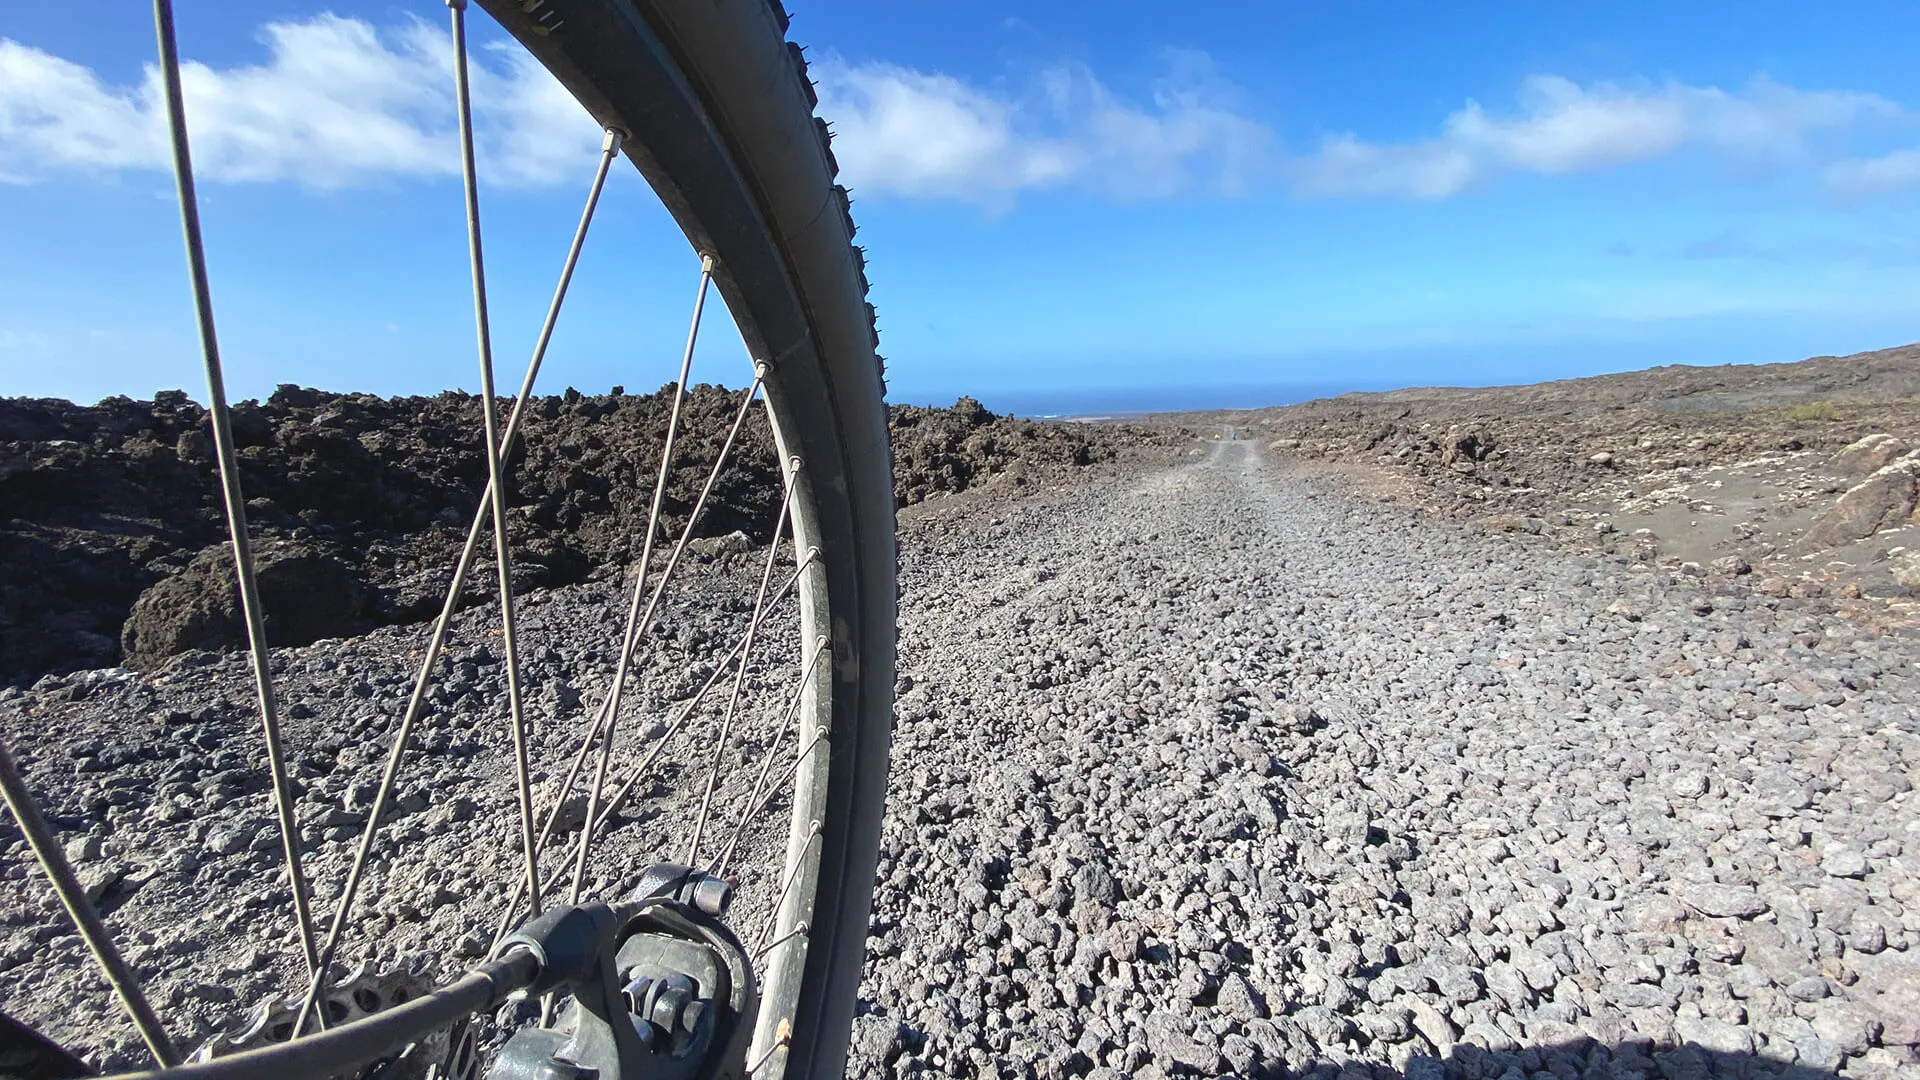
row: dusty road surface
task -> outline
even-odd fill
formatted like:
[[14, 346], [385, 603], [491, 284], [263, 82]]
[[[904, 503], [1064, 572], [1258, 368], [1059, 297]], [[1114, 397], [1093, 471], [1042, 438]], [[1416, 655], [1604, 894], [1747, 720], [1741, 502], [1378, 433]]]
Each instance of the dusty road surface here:
[[1354, 474], [1359, 485], [1389, 499], [1498, 531], [1526, 531], [1579, 554], [1620, 555], [1652, 565], [1754, 579], [1752, 586], [1770, 595], [1868, 601], [1857, 611], [1910, 621], [1920, 583], [1920, 520], [1914, 514], [1920, 476], [1920, 346], [1779, 364], [1662, 367], [1526, 385], [1478, 388], [1429, 387], [1344, 395], [1273, 409], [1185, 416], [1187, 423], [1234, 423], [1285, 458]]
[[1555, 549], [1538, 537], [1485, 535], [1342, 497], [1269, 463], [1251, 442], [1219, 442], [1184, 466], [1020, 506], [932, 503], [904, 520], [902, 666], [893, 784], [855, 1063], [868, 1075], [1158, 1075], [1538, 1076], [1920, 1075], [1920, 820], [1911, 783], [1920, 773], [1920, 698], [1911, 639], [1866, 636], [1779, 599]]

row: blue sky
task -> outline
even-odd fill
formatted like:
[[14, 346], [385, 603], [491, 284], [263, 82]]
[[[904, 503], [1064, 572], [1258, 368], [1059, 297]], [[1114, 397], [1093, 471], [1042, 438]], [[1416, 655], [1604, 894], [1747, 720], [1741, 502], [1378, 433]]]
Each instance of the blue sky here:
[[[1892, 3], [1335, 4], [989, 3], [946, 0], [793, 1], [793, 36], [808, 46], [866, 247], [895, 400], [948, 400], [962, 391], [1019, 410], [1255, 403], [1356, 387], [1530, 380], [1657, 364], [1778, 361], [1919, 340], [1920, 78], [1901, 47], [1920, 31], [1920, 8]], [[221, 336], [237, 396], [286, 381], [397, 394], [476, 384], [440, 3], [225, 4], [178, 0]], [[0, 8], [0, 392], [80, 398], [200, 384], [175, 211], [150, 92], [151, 27], [139, 5], [101, 1]], [[542, 73], [506, 50], [475, 15], [484, 202], [501, 381], [517, 381], [590, 177], [598, 135]], [[542, 386], [653, 388], [671, 376], [698, 267], [631, 169], [615, 170]], [[707, 324], [700, 374], [738, 385], [748, 368], [719, 310]]]

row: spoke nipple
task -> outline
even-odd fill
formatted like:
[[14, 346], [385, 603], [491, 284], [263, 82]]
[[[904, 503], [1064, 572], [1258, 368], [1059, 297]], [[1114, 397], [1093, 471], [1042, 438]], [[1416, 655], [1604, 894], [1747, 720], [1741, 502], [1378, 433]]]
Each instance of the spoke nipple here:
[[625, 134], [617, 128], [609, 127], [605, 129], [605, 136], [603, 140], [603, 153], [611, 154], [619, 150], [623, 144], [626, 138]]
[[756, 360], [754, 363], [754, 370], [757, 381], [764, 381], [769, 369], [767, 363], [763, 360]]
[[802, 460], [800, 456], [796, 455], [790, 457], [789, 462], [790, 470], [796, 474], [802, 469]]
[[464, 11], [467, 6], [467, 0], [446, 0], [446, 5], [451, 9], [457, 11]]
[[703, 274], [711, 274], [715, 266], [715, 262], [714, 257], [710, 254], [702, 253], [702, 270]]

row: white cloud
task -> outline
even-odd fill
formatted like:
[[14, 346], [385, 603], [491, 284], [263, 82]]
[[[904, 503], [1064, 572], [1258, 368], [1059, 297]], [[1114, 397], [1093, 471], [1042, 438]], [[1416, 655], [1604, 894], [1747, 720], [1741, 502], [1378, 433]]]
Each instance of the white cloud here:
[[1327, 137], [1317, 151], [1288, 163], [1296, 193], [1314, 197], [1386, 197], [1419, 200], [1443, 199], [1506, 173], [1556, 175], [1600, 170], [1670, 154], [1692, 144], [1715, 152], [1735, 167], [1778, 167], [1796, 162], [1808, 155], [1810, 139], [1843, 131], [1867, 120], [1896, 117], [1899, 108], [1882, 98], [1864, 93], [1798, 90], [1761, 78], [1739, 96], [1720, 89], [1671, 84], [1652, 90], [1599, 82], [1586, 88], [1558, 76], [1534, 76], [1522, 82], [1516, 114], [1498, 117], [1473, 100], [1446, 118], [1437, 137], [1405, 143], [1369, 143], [1349, 133]]
[[1649, 97], [1625, 93], [1603, 85], [1589, 92], [1561, 77], [1537, 76], [1524, 80], [1518, 95], [1522, 116], [1510, 120], [1491, 116], [1474, 100], [1446, 119], [1441, 140], [1475, 160], [1535, 173], [1556, 174], [1591, 170], [1666, 153], [1684, 142], [1687, 134], [1686, 108], [1672, 95]]
[[110, 92], [89, 69], [8, 40], [0, 38], [0, 176], [23, 183], [37, 170], [70, 167], [118, 168], [165, 159], [160, 132], [152, 127], [142, 103]]
[[1062, 182], [1075, 172], [1069, 147], [1055, 139], [1015, 134], [1016, 107], [947, 75], [927, 74], [881, 62], [851, 67], [830, 58], [810, 65], [821, 95], [820, 113], [833, 124], [835, 155], [849, 183], [866, 192], [984, 200], [1022, 189]]
[[[1060, 64], [1042, 71], [1025, 92], [990, 89], [949, 76], [879, 62], [852, 66], [831, 57], [814, 65], [825, 114], [836, 124], [835, 149], [852, 185], [870, 192], [1001, 204], [1026, 189], [1069, 187], [1121, 198], [1160, 197], [1195, 188], [1229, 194], [1276, 188], [1304, 198], [1446, 199], [1509, 174], [1558, 175], [1594, 172], [1698, 148], [1737, 172], [1804, 165], [1820, 143], [1869, 121], [1898, 117], [1898, 106], [1870, 93], [1798, 90], [1760, 77], [1736, 94], [1714, 86], [1588, 84], [1546, 74], [1523, 80], [1511, 110], [1494, 110], [1472, 100], [1442, 120], [1436, 135], [1403, 142], [1375, 142], [1350, 132], [1327, 135], [1310, 153], [1283, 154], [1270, 128], [1240, 112], [1235, 94], [1201, 52], [1173, 53], [1171, 69], [1141, 105], [1123, 101], [1081, 64]], [[1920, 183], [1919, 153], [1862, 163], [1834, 182], [1874, 189]]]
[[1823, 177], [1830, 187], [1843, 195], [1854, 196], [1878, 195], [1913, 187], [1920, 187], [1920, 149], [1907, 149], [1872, 158], [1848, 158], [1834, 163], [1823, 170]]
[[946, 74], [922, 72], [881, 61], [852, 66], [832, 56], [817, 60], [810, 69], [820, 88], [820, 112], [835, 130], [834, 150], [849, 186], [860, 192], [1004, 204], [1016, 191], [1068, 187], [1122, 199], [1158, 197], [1193, 188], [1232, 192], [1248, 188], [1272, 138], [1267, 128], [1240, 115], [1204, 53], [1169, 52], [1169, 72], [1152, 85], [1149, 103], [1137, 106], [1116, 96], [1083, 64], [1059, 64], [1043, 69], [1021, 93], [992, 92]]
[[[323, 15], [305, 21], [268, 23], [260, 35], [269, 56], [264, 64], [218, 68], [187, 60], [182, 67], [182, 84], [197, 174], [213, 182], [290, 181], [314, 188], [342, 188], [382, 178], [456, 176], [459, 169], [452, 100], [451, 45], [449, 33], [416, 20], [384, 35], [360, 20]], [[75, 170], [164, 169], [169, 168], [160, 77], [151, 64], [137, 86], [112, 86], [86, 68], [14, 41], [0, 39], [0, 177], [21, 183]], [[477, 144], [484, 179], [523, 187], [552, 183], [588, 169], [600, 139], [592, 120], [538, 64], [518, 50], [478, 50], [471, 65]]]
[[1459, 192], [1477, 177], [1480, 166], [1465, 150], [1439, 140], [1397, 145], [1369, 144], [1350, 134], [1327, 137], [1317, 153], [1292, 163], [1289, 169], [1295, 193], [1308, 197], [1444, 199]]
[[1895, 103], [1872, 93], [1845, 91], [1801, 91], [1763, 77], [1751, 81], [1744, 96], [1731, 94], [1716, 88], [1676, 88], [1689, 105], [1691, 130], [1704, 142], [1733, 153], [1770, 162], [1794, 162], [1813, 152], [1809, 142], [1872, 121], [1897, 119], [1903, 111]]
[[[957, 200], [1003, 208], [1025, 191], [1061, 188], [1113, 199], [1161, 198], [1192, 190], [1227, 195], [1279, 190], [1301, 198], [1445, 199], [1512, 174], [1553, 176], [1602, 170], [1693, 150], [1738, 170], [1812, 168], [1834, 190], [1857, 196], [1920, 185], [1920, 150], [1835, 161], [1828, 143], [1869, 121], [1900, 116], [1895, 104], [1869, 93], [1800, 90], [1760, 78], [1738, 92], [1680, 84], [1579, 83], [1549, 74], [1524, 80], [1510, 109], [1492, 109], [1470, 99], [1424, 138], [1387, 143], [1337, 131], [1304, 153], [1286, 154], [1269, 126], [1245, 114], [1237, 93], [1203, 52], [1174, 50], [1140, 101], [1117, 94], [1082, 63], [1060, 63], [1035, 71], [1019, 85], [981, 83], [883, 62], [849, 64], [829, 55], [812, 66], [846, 180], [859, 194]], [[361, 20], [323, 15], [304, 20], [263, 26], [264, 62], [220, 68], [188, 61], [182, 72], [197, 167], [210, 182], [288, 181], [325, 190], [401, 178], [457, 175], [449, 36], [418, 19], [382, 31]], [[113, 85], [82, 65], [0, 38], [0, 182], [28, 183], [78, 171], [168, 169], [158, 72], [150, 66], [135, 85]], [[600, 139], [591, 119], [534, 60], [516, 47], [476, 50], [472, 87], [483, 179], [528, 188], [564, 182], [588, 170]]]

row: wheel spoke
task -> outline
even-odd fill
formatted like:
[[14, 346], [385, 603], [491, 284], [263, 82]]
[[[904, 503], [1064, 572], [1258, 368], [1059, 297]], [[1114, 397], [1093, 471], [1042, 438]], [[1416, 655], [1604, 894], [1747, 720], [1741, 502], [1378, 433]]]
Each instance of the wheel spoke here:
[[[591, 828], [603, 828], [659, 758], [668, 742], [690, 719], [707, 694], [725, 674], [729, 665], [742, 658], [747, 641], [743, 636], [721, 659], [693, 695], [681, 704], [673, 719], [656, 739], [654, 748], [601, 808]], [[538, 843], [543, 851], [555, 830], [566, 799], [590, 751], [595, 747], [605, 719], [604, 709], [591, 730], [584, 736], [567, 775], [544, 821]], [[494, 939], [495, 948], [512, 929], [520, 904], [525, 898], [525, 883], [523, 879], [503, 910]], [[776, 606], [793, 590], [800, 576], [818, 554], [812, 550], [784, 583], [771, 601]], [[576, 846], [567, 857], [570, 862], [578, 857]]]
[[789, 941], [803, 937], [809, 932], [809, 923], [803, 920], [799, 922], [789, 931], [756, 950], [753, 957], [757, 961], [762, 960], [773, 951]]
[[751, 1076], [757, 1073], [769, 1063], [778, 1052], [788, 1047], [791, 1040], [791, 1033], [784, 1030], [768, 1049], [758, 1058], [747, 1065], [746, 1074]]
[[[417, 723], [467, 578], [477, 554], [480, 537], [491, 516], [492, 482], [490, 478], [453, 569], [441, 610], [435, 620], [385, 766], [372, 809], [357, 846], [345, 885], [337, 901], [327, 936], [320, 950], [319, 973], [331, 964], [352, 909], [377, 830], [391, 797], [413, 728]], [[608, 128], [585, 205], [534, 350], [497, 446], [500, 459], [509, 458], [581, 253], [612, 162], [624, 143], [623, 135]], [[317, 973], [310, 979], [295, 1031], [296, 1036], [315, 1009], [324, 980]]]
[[[624, 644], [609, 695], [606, 739], [601, 745], [594, 781], [589, 790], [588, 822], [595, 821], [610, 762], [619, 712], [619, 702], [635, 648], [650, 626], [657, 609], [693, 535], [716, 482], [724, 468], [764, 376], [764, 365], [756, 365], [755, 379], [742, 395], [741, 403], [705, 481], [643, 611], [639, 610], [640, 586], [644, 581], [647, 566], [644, 560], [637, 581]], [[568, 904], [579, 904], [593, 835], [589, 832], [583, 836], [569, 894]], [[656, 492], [653, 517], [657, 519], [666, 477], [666, 463], [664, 454], [660, 488]], [[681, 383], [683, 393], [692, 353], [693, 338], [690, 334]], [[703, 279], [711, 276], [710, 262], [703, 272]], [[653, 525], [650, 519], [648, 529], [650, 549]]]
[[480, 375], [484, 449], [488, 468], [488, 501], [491, 511], [508, 702], [524, 868], [529, 895], [533, 898], [533, 915], [539, 915], [538, 866], [525, 724], [518, 658], [517, 633], [503, 461], [497, 442], [497, 415], [492, 351], [476, 176], [465, 25], [465, 0], [449, 0], [452, 25], [456, 102]]
[[[813, 739], [800, 749], [796, 756], [773, 785], [764, 789], [757, 785], [752, 794], [728, 846], [715, 864], [714, 873], [723, 875], [746, 826], [750, 820], [769, 804], [780, 789], [790, 782], [817, 747], [827, 741], [827, 728], [823, 725], [815, 727]], [[764, 765], [771, 765], [774, 756], [770, 753], [764, 762], [761, 780], [765, 780]]]
[[[609, 129], [603, 142], [602, 152], [584, 209], [545, 320], [502, 439], [502, 457], [508, 454], [520, 422], [525, 402], [530, 399], [535, 380], [541, 366], [608, 173], [609, 166], [624, 141], [619, 132]], [[555, 830], [565, 793], [572, 787], [595, 741], [591, 732], [583, 742], [560, 787], [562, 798], [549, 810], [536, 841], [536, 850], [544, 848]], [[456, 595], [475, 554], [481, 529], [489, 514], [489, 504], [483, 501], [476, 514], [456, 569], [456, 586], [449, 591], [449, 604]], [[527, 893], [529, 879], [522, 877], [507, 907], [509, 920]], [[434, 637], [419, 679], [425, 680], [440, 650], [440, 637]], [[597, 732], [605, 715], [596, 718], [593, 732]], [[495, 939], [504, 940], [505, 929]]]
[[780, 547], [780, 540], [788, 522], [793, 486], [787, 482], [776, 521], [742, 649], [743, 661], [738, 665], [719, 731], [715, 739], [699, 811], [683, 864], [691, 867], [698, 865], [699, 850], [711, 809], [712, 800], [747, 671], [744, 656], [749, 653], [768, 608], [768, 592]]
[[69, 915], [156, 1061], [164, 1068], [178, 1065], [181, 1057], [147, 999], [136, 976], [129, 967], [47, 825], [4, 741], [0, 741], [0, 793]]
[[[644, 777], [655, 757], [650, 756], [618, 790], [595, 820], [596, 828], [605, 824], [612, 814], [621, 806]], [[667, 734], [678, 730], [687, 721], [693, 708], [724, 672], [726, 663], [737, 657], [744, 663], [743, 640], [709, 678], [695, 697], [677, 716]], [[796, 584], [800, 575], [818, 557], [816, 548], [796, 569], [776, 595], [772, 603], [777, 605]]]
[[828, 640], [823, 636], [815, 642], [815, 649], [804, 670], [779, 727], [767, 747], [762, 765], [743, 807], [742, 813], [729, 839], [715, 859], [712, 872], [723, 876], [750, 820], [795, 773], [814, 747], [825, 738], [825, 729], [816, 729], [816, 738], [799, 751], [780, 781], [767, 788], [768, 777], [780, 746], [793, 726], [817, 667], [827, 650]]
[[[765, 789], [769, 800], [785, 779], [772, 788], [766, 788], [766, 776], [774, 770], [774, 761], [801, 711], [801, 705], [806, 699], [806, 688], [814, 679], [814, 671], [828, 650], [828, 638], [823, 633], [814, 643], [814, 655], [808, 659], [785, 710], [781, 715], [780, 724], [766, 745], [766, 753], [760, 762], [760, 773], [756, 774], [737, 822], [733, 822], [733, 832], [714, 859], [714, 872], [724, 875], [740, 839], [747, 830], [747, 824], [766, 802], [760, 800], [760, 790]], [[785, 774], [793, 777], [812, 748], [811, 743], [793, 757], [793, 763]], [[814, 742], [826, 737], [823, 731]]]
[[[640, 631], [642, 600], [670, 472], [671, 462], [705, 303], [713, 275], [714, 261], [704, 255], [687, 338], [676, 381], [648, 519], [642, 536], [642, 550], [614, 677], [600, 710], [604, 741], [598, 758], [589, 806], [589, 822], [597, 802], [600, 785], [604, 784], [626, 678]], [[578, 903], [589, 845], [583, 835], [568, 903]]]
[[154, 12], [166, 98], [174, 170], [209, 395], [208, 405], [227, 520], [285, 863], [288, 871], [294, 922], [309, 976], [316, 977], [319, 968], [291, 782], [287, 773], [255, 567], [232, 432], [203, 245], [182, 90], [171, 0], [155, 0]]
[[771, 939], [778, 924], [779, 915], [789, 892], [807, 863], [807, 857], [812, 845], [821, 836], [822, 824], [816, 820], [811, 823], [804, 842], [789, 868], [782, 885], [774, 900], [768, 919], [753, 948], [756, 954], [764, 950]]
[[[758, 941], [743, 957], [766, 973], [760, 982], [767, 995], [749, 1061], [736, 1055], [733, 1066], [759, 1075], [791, 1065], [786, 1056], [818, 1044], [830, 1052], [836, 1041], [815, 1029], [837, 1021], [846, 997], [833, 985], [818, 1008], [796, 1009], [794, 996], [817, 983], [815, 961], [846, 968], [852, 935], [836, 936], [835, 956], [826, 956], [821, 942], [808, 943], [811, 923], [842, 923], [837, 906], [850, 874], [823, 868], [865, 819], [847, 817], [874, 796], [884, 742], [865, 738], [871, 728], [884, 729], [884, 699], [851, 682], [862, 669], [884, 674], [890, 663], [875, 621], [879, 603], [849, 604], [849, 600], [887, 596], [891, 565], [871, 542], [891, 508], [884, 476], [884, 429], [875, 426], [885, 393], [858, 318], [874, 329], [862, 259], [841, 259], [834, 247], [852, 235], [844, 188], [831, 186], [832, 200], [790, 199], [834, 178], [830, 150], [824, 156], [824, 176], [810, 151], [818, 122], [804, 118], [790, 87], [759, 79], [757, 72], [786, 74], [793, 53], [755, 8], [742, 20], [724, 11], [688, 31], [670, 26], [642, 35], [621, 18], [606, 26], [538, 3], [481, 2], [529, 52], [513, 61], [544, 66], [597, 117], [605, 135], [587, 198], [517, 393], [496, 365], [478, 187], [476, 108], [486, 107], [486, 42], [478, 62], [470, 54], [469, 34], [487, 29], [470, 24], [471, 0], [445, 0], [450, 13], [454, 103], [481, 402], [475, 424], [485, 458], [485, 486], [445, 587], [443, 603], [398, 677], [410, 692], [371, 719], [390, 740], [383, 754], [370, 743], [360, 749], [369, 761], [347, 752], [334, 776], [302, 795], [313, 775], [300, 752], [310, 731], [277, 697], [292, 650], [271, 653], [263, 588], [270, 592], [280, 530], [263, 521], [261, 537], [252, 537], [237, 444], [246, 442], [247, 403], [235, 411], [227, 398], [191, 150], [208, 151], [189, 144], [183, 85], [194, 73], [182, 69], [172, 0], [155, 0], [153, 5], [175, 178], [208, 395], [208, 422], [228, 534], [214, 554], [231, 553], [236, 627], [243, 631], [282, 850], [251, 866], [231, 868], [225, 883], [270, 887], [260, 899], [269, 905], [254, 933], [271, 936], [273, 949], [299, 948], [306, 975], [302, 993], [274, 1004], [273, 1039], [298, 1041], [284, 1056], [296, 1063], [316, 1029], [342, 1027], [328, 979], [356, 949], [414, 947], [417, 931], [442, 929], [474, 900], [511, 892], [502, 924], [540, 914], [547, 903], [579, 902], [595, 852], [603, 865], [614, 848], [639, 843], [686, 864], [750, 879], [752, 903], [734, 915], [742, 939]], [[621, 154], [630, 131], [639, 142], [630, 155], [692, 243], [702, 268], [672, 399], [654, 404], [653, 423], [666, 422], [656, 464], [650, 439], [617, 439], [639, 451], [615, 450], [620, 475], [611, 508], [629, 519], [613, 564], [639, 556], [630, 601], [617, 584], [595, 639], [602, 651], [586, 655], [600, 667], [585, 704], [569, 703], [555, 715], [566, 737], [549, 749], [538, 710], [529, 713], [528, 680], [535, 677], [521, 635], [512, 538], [527, 540], [528, 519], [513, 517], [514, 498], [527, 499], [531, 475], [517, 475], [523, 422], [546, 431], [542, 402], [532, 397], [614, 159]], [[469, 899], [431, 920], [433, 926], [401, 926], [417, 914], [411, 907], [389, 911], [387, 905], [399, 900], [404, 861], [427, 857], [411, 839], [422, 834], [392, 819], [413, 802], [429, 754], [413, 740], [461, 754], [475, 748], [448, 725], [476, 720], [487, 743], [479, 772], [491, 786], [513, 785], [518, 829], [487, 811], [492, 827], [482, 840], [516, 863], [491, 889], [459, 887]], [[123, 913], [84, 883], [91, 880], [60, 845], [65, 825], [51, 802], [44, 813], [31, 797], [49, 762], [24, 752], [18, 761], [0, 736], [0, 792], [63, 907], [155, 1061], [173, 1067], [192, 1040], [176, 1048], [139, 979], [148, 967], [140, 947], [123, 957], [109, 931], [157, 902], [152, 896], [133, 897]], [[747, 415], [765, 404], [780, 465], [781, 497], [767, 549], [739, 561], [698, 558], [694, 536], [709, 535], [731, 500], [733, 453], [755, 457], [762, 451], [741, 449]], [[724, 431], [696, 431], [706, 400], [695, 400], [691, 368], [707, 299], [726, 260], [722, 291], [732, 304], [754, 373], [746, 390], [722, 391], [720, 410], [739, 405]], [[501, 637], [505, 702], [468, 697], [449, 704], [442, 690], [463, 648], [480, 648], [495, 632]], [[318, 799], [346, 779], [351, 810], [366, 813], [331, 857], [302, 841], [303, 798]], [[181, 917], [180, 926], [163, 928], [152, 952], [174, 953], [192, 930], [169, 892], [160, 918]], [[140, 1053], [121, 1029], [104, 1065], [124, 1069], [127, 1053]], [[649, 473], [657, 477], [641, 530], [637, 487]], [[470, 598], [480, 607], [497, 594], [500, 613], [472, 611], [455, 627], [455, 616]], [[227, 675], [209, 671], [204, 691], [211, 696], [232, 691]], [[476, 575], [490, 529], [493, 588]], [[820, 473], [803, 485], [796, 452], [807, 454]], [[842, 741], [863, 751], [851, 771], [841, 768]], [[813, 232], [822, 240], [796, 250], [779, 239]], [[507, 754], [496, 719], [506, 721], [513, 779], [505, 778]], [[730, 59], [732, 44], [756, 62], [736, 71]], [[561, 647], [561, 664], [578, 679], [574, 650]], [[793, 138], [809, 153], [791, 161], [784, 154]], [[830, 584], [819, 546], [835, 556]], [[284, 872], [288, 893], [270, 889], [275, 874]], [[832, 653], [829, 635], [856, 648]], [[273, 966], [284, 977], [293, 971], [282, 955]], [[565, 638], [580, 630], [547, 620]], [[759, 579], [750, 581], [755, 556], [764, 561]], [[711, 57], [708, 39], [731, 44]], [[318, 1047], [344, 1033], [336, 1029], [319, 1037]], [[579, 35], [589, 24], [612, 35]], [[608, 507], [573, 507], [595, 516]], [[527, 629], [544, 640], [538, 618]], [[617, 659], [603, 656], [609, 644], [619, 648]], [[453, 153], [457, 143], [449, 138], [440, 149]], [[683, 632], [699, 644], [680, 647]], [[572, 760], [561, 779], [561, 754]], [[58, 1010], [52, 1001], [29, 1011]], [[781, 824], [777, 850], [771, 832]]]
[[603, 144], [584, 209], [576, 229], [521, 387], [517, 396], [506, 434], [502, 439], [500, 455], [503, 459], [509, 456], [508, 448], [525, 402], [530, 397], [534, 381], [542, 364], [607, 178], [611, 163], [624, 145], [624, 134], [609, 127], [604, 133]]

